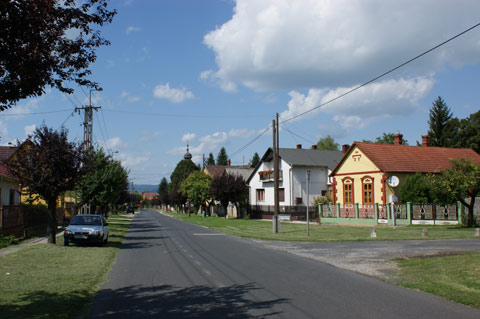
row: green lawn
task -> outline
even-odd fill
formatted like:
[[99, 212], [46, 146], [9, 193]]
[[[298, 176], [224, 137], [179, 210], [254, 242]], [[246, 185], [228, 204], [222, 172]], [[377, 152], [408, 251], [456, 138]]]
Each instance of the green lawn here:
[[73, 318], [81, 316], [97, 291], [106, 280], [109, 271], [129, 226], [112, 224], [115, 220], [109, 219], [110, 238], [108, 244], [102, 247], [83, 245], [72, 245], [63, 247], [63, 237], [57, 237], [57, 245], [41, 244], [25, 248], [15, 253], [0, 258], [0, 315], [1, 319], [14, 318]]
[[[360, 226], [322, 225], [310, 222], [310, 236], [306, 237], [306, 224], [288, 223], [281, 222], [281, 233], [273, 234], [271, 221], [252, 220], [242, 219], [228, 219], [216, 217], [203, 217], [196, 215], [189, 216], [185, 214], [175, 213], [168, 213], [169, 215], [182, 220], [207, 227], [214, 230], [239, 237], [252, 238], [266, 240], [299, 241], [357, 241], [384, 240], [455, 239], [474, 239], [474, 229], [455, 225], [451, 226], [429, 226], [421, 225], [399, 226], [394, 228], [387, 226], [376, 226], [377, 239], [371, 239], [370, 234], [371, 226]], [[428, 237], [422, 238], [422, 228], [427, 228], [428, 232]]]
[[457, 255], [451, 256], [423, 257], [397, 260], [397, 264], [400, 268], [399, 277], [397, 283], [405, 287], [416, 289], [448, 299], [455, 302], [465, 304], [480, 310], [480, 253], [476, 252], [467, 252]]

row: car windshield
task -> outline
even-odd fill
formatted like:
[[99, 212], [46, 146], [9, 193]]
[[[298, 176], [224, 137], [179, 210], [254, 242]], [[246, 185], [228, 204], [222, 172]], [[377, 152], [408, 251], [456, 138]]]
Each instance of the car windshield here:
[[102, 224], [100, 216], [86, 216], [78, 215], [74, 217], [71, 222], [70, 225], [88, 225], [101, 226]]

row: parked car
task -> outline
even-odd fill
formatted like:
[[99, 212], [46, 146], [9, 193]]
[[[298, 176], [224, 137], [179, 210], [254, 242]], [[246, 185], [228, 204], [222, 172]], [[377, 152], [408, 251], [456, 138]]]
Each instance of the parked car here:
[[71, 243], [94, 243], [100, 245], [107, 243], [109, 234], [108, 224], [106, 220], [103, 216], [99, 215], [75, 215], [69, 225], [64, 232], [64, 245], [67, 246]]
[[128, 206], [127, 209], [127, 213], [133, 213], [131, 214], [135, 213], [135, 206]]

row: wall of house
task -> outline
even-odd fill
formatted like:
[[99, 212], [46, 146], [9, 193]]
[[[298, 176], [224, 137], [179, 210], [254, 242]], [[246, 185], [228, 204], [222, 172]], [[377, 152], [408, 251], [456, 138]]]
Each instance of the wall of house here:
[[369, 177], [373, 182], [373, 199], [374, 203], [383, 204], [385, 200], [388, 200], [388, 197], [384, 197], [386, 192], [384, 180], [387, 176], [356, 146], [350, 153], [337, 170], [333, 179], [333, 187], [334, 191], [332, 200], [336, 203], [345, 204], [344, 193], [344, 185], [348, 180], [352, 181], [353, 189], [353, 203], [363, 204], [363, 185], [362, 181]]
[[[400, 189], [408, 176], [412, 175], [412, 173], [384, 173], [357, 147], [355, 147], [337, 170], [334, 178], [334, 197], [333, 201], [342, 205], [345, 203], [344, 194], [344, 185], [348, 179], [353, 182], [353, 202], [357, 204], [363, 205], [363, 181], [367, 178], [373, 179], [373, 202], [380, 204], [389, 203], [390, 195], [394, 194], [398, 196]], [[398, 186], [394, 188], [389, 186], [385, 181], [392, 175], [397, 176], [400, 182]]]
[[1, 176], [0, 179], [0, 203], [2, 206], [6, 206], [10, 205], [10, 190], [13, 189], [15, 190], [14, 201], [13, 205], [19, 205], [20, 200], [19, 197], [18, 189], [19, 189], [18, 183], [14, 180], [7, 177]]
[[[282, 173], [282, 177], [279, 183], [279, 188], [284, 190], [284, 201], [280, 201], [280, 206], [289, 206], [306, 205], [307, 201], [307, 182], [306, 171], [310, 169], [309, 198], [310, 205], [312, 205], [314, 198], [322, 195], [322, 191], [326, 192], [327, 188], [328, 172], [326, 167], [292, 167], [282, 159], [278, 167]], [[274, 181], [262, 181], [258, 172], [273, 170], [273, 161], [271, 162], [263, 162], [255, 172], [249, 184], [250, 188], [250, 205], [274, 205]], [[265, 195], [263, 201], [257, 200], [257, 189], [264, 189]], [[297, 204], [297, 198], [301, 198], [301, 204]]]

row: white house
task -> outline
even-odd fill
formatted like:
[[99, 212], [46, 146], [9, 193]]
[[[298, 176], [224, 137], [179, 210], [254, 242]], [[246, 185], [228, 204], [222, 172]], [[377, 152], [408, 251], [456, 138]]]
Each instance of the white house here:
[[23, 232], [23, 218], [19, 207], [20, 199], [19, 195], [20, 188], [19, 181], [11, 174], [3, 163], [5, 161], [9, 159], [10, 157], [17, 149], [16, 147], [4, 146], [0, 146], [0, 231], [7, 233], [11, 230], [14, 234], [18, 230], [16, 226], [21, 223], [22, 230]]
[[[310, 171], [309, 192], [308, 203], [312, 204], [315, 197], [324, 196], [329, 192], [329, 181], [328, 176], [330, 172], [337, 164], [343, 155], [343, 152], [337, 151], [317, 150], [315, 146], [310, 149], [302, 149], [300, 144], [295, 149], [283, 148], [279, 148], [279, 201], [280, 206], [306, 206], [307, 202], [307, 171]], [[250, 188], [249, 198], [251, 206], [263, 206], [274, 205], [274, 163], [273, 159], [274, 155], [272, 148], [269, 148], [265, 153], [247, 181]]]

